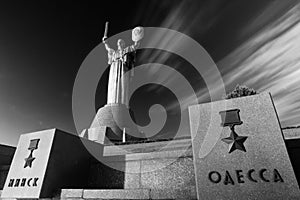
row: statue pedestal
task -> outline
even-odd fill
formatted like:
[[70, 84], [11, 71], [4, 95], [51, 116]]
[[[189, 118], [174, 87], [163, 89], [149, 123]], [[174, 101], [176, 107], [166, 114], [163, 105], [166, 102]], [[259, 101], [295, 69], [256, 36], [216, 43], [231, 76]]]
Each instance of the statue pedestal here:
[[135, 141], [143, 139], [142, 135], [139, 131], [134, 121], [134, 117], [132, 112], [126, 105], [122, 104], [108, 104], [103, 107], [99, 109], [90, 127], [87, 131], [86, 134], [88, 138], [93, 141], [96, 141], [103, 144], [119, 142], [122, 142], [123, 135], [125, 132], [125, 141]]

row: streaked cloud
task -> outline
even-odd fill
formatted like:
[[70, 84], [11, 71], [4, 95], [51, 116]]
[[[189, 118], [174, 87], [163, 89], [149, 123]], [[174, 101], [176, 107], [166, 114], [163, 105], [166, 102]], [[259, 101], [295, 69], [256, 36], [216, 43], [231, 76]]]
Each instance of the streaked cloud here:
[[252, 87], [261, 92], [271, 92], [274, 98], [275, 104], [278, 111], [281, 122], [285, 125], [292, 125], [300, 123], [300, 61], [300, 22], [300, 6], [298, 5], [291, 9], [284, 15], [277, 20], [267, 26], [253, 36], [220, 62], [218, 64], [222, 67], [230, 68], [231, 70], [227, 72], [223, 78], [226, 86], [232, 86], [238, 83]]
[[[218, 67], [222, 75], [226, 89], [230, 91], [238, 84], [243, 84], [256, 89], [261, 92], [271, 92], [281, 121], [283, 126], [300, 124], [300, 53], [300, 5], [295, 1], [275, 1], [270, 3], [242, 26], [235, 37], [240, 40], [243, 40], [238, 46], [217, 62]], [[207, 18], [212, 8], [217, 9], [219, 4], [213, 2], [209, 8], [204, 6], [199, 9], [197, 16], [191, 7], [187, 10], [186, 4], [182, 3], [175, 8], [168, 16], [161, 26], [181, 31], [192, 36], [198, 33], [199, 37], [212, 27], [221, 16], [222, 18], [222, 12], [215, 16], [207, 22], [202, 21]], [[204, 85], [196, 90], [199, 102], [205, 102], [210, 97]], [[169, 57], [163, 54], [157, 53], [152, 59], [157, 62], [165, 62]], [[213, 80], [217, 78], [208, 67], [207, 72], [209, 79]], [[190, 104], [190, 97], [188, 94], [183, 101], [186, 109]], [[166, 78], [169, 84], [177, 79], [171, 75]], [[179, 40], [178, 44], [174, 44], [174, 48], [178, 48], [182, 46]], [[177, 105], [171, 103], [167, 109], [171, 109]], [[189, 16], [189, 10], [194, 13], [193, 18]], [[219, 92], [221, 88], [215, 88], [215, 92]], [[175, 67], [184, 67], [180, 64]]]

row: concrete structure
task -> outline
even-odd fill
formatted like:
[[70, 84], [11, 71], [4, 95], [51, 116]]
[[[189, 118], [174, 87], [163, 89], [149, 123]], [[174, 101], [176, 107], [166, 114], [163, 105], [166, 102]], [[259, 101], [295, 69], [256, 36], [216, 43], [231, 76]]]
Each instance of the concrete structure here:
[[[95, 199], [100, 197], [99, 194], [102, 196], [108, 196], [112, 199], [119, 199], [120, 195], [123, 197], [120, 199], [132, 199], [130, 193], [141, 194], [136, 196], [138, 199], [189, 199], [196, 200], [196, 185], [194, 173], [193, 156], [191, 147], [192, 145], [191, 139], [182, 139], [175, 142], [172, 147], [169, 148], [162, 152], [150, 154], [149, 153], [158, 149], [162, 146], [167, 146], [169, 142], [167, 141], [139, 144], [123, 145], [123, 149], [133, 152], [128, 155], [127, 161], [133, 162], [128, 165], [141, 167], [140, 169], [145, 168], [146, 163], [150, 168], [163, 163], [162, 155], [169, 159], [175, 157], [182, 153], [181, 150], [186, 148], [187, 144], [190, 147], [169, 166], [157, 171], [144, 174], [136, 174], [127, 172], [121, 176], [115, 172], [115, 177], [113, 171], [110, 172], [112, 177], [107, 183], [110, 181], [115, 180], [114, 184], [117, 189], [110, 189], [105, 184], [97, 189], [89, 190], [79, 189], [63, 189], [59, 197], [63, 199], [72, 199], [76, 198], [87, 199]], [[300, 155], [300, 136], [298, 139], [294, 138], [293, 139], [286, 137], [286, 143], [290, 158], [299, 183], [300, 181], [300, 172], [296, 169], [300, 169], [300, 164], [299, 159], [295, 159]], [[105, 157], [122, 155], [120, 149], [113, 146], [104, 146]], [[94, 177], [92, 182], [97, 179], [99, 180], [101, 174], [99, 173], [99, 177]], [[97, 163], [94, 169], [97, 170]], [[300, 134], [300, 129], [296, 131]], [[133, 169], [129, 169], [126, 171], [130, 171]], [[113, 178], [118, 177], [116, 180]], [[285, 129], [283, 132], [286, 133]]]
[[272, 99], [269, 93], [260, 93], [262, 94], [197, 105], [189, 107], [191, 134], [194, 139], [192, 140], [198, 199], [255, 199], [259, 200], [272, 199], [300, 199], [300, 191], [286, 147], [277, 115]]
[[90, 140], [103, 144], [107, 144], [117, 142], [121, 142], [123, 138], [123, 133], [124, 135], [126, 141], [134, 140], [138, 140], [142, 138], [141, 134], [138, 130], [136, 125], [132, 119], [134, 119], [134, 115], [132, 111], [124, 104], [109, 104], [99, 109], [94, 119], [91, 124], [89, 129], [85, 130], [82, 135]]
[[14, 155], [15, 151], [16, 148], [14, 147], [9, 146], [5, 145], [0, 145], [0, 190], [3, 189], [4, 184], [9, 170], [10, 165]]
[[55, 129], [50, 129], [48, 130], [40, 131], [21, 135], [18, 144], [1, 196], [3, 198], [43, 198], [52, 196], [62, 188], [88, 188], [89, 171], [90, 163], [95, 159], [90, 152], [97, 153], [102, 156], [103, 152], [103, 145], [81, 138], [76, 135], [71, 134]]
[[[148, 184], [145, 180], [151, 173], [147, 175], [127, 173], [127, 175], [123, 174], [122, 179], [119, 176], [119, 180], [123, 181], [115, 181], [119, 189], [109, 189], [106, 187], [100, 188], [95, 187], [90, 189], [66, 189], [62, 188], [61, 193], [56, 196], [55, 199], [59, 198], [72, 200], [73, 199], [86, 199], [95, 198], [97, 193], [108, 193], [107, 196], [114, 195], [112, 199], [117, 199], [117, 194], [122, 195], [122, 199], [130, 199], [131, 196], [126, 196], [126, 194], [133, 192], [141, 194], [139, 198], [150, 196], [148, 199], [172, 199], [183, 199], [181, 198], [185, 193], [186, 199], [196, 199], [196, 191], [194, 174], [193, 157], [191, 146], [192, 144], [191, 139], [183, 139], [181, 140], [176, 140], [172, 148], [171, 146], [162, 153], [157, 153], [156, 156], [150, 156], [150, 152], [159, 149], [163, 146], [167, 146], [169, 142], [167, 141], [156, 142], [141, 144], [122, 145], [122, 149], [126, 149], [127, 151], [131, 151], [129, 158], [127, 158], [132, 160], [135, 156], [135, 160], [141, 159], [135, 162], [145, 163], [155, 157], [156, 161], [159, 161], [159, 155], [167, 154], [170, 153], [168, 158], [172, 157], [172, 153], [173, 151], [173, 156], [177, 154], [175, 152], [186, 148], [186, 146], [190, 146], [175, 162], [175, 163], [165, 169], [166, 174], [152, 172], [152, 179], [157, 183], [162, 182], [156, 187], [152, 187], [157, 184]], [[289, 131], [283, 130], [288, 151], [298, 182], [300, 182], [300, 170], [300, 163], [298, 158], [300, 153], [300, 129], [295, 129], [294, 132], [297, 132], [298, 138], [292, 138], [288, 137]], [[121, 149], [111, 145], [106, 145], [103, 150], [106, 157], [122, 155], [122, 151]], [[94, 180], [99, 179], [100, 173], [99, 176], [93, 177], [90, 178], [91, 184], [95, 184]], [[99, 170], [99, 164], [95, 163], [94, 164], [93, 170]], [[177, 192], [173, 193], [179, 187], [185, 188], [185, 190], [177, 190]], [[145, 195], [145, 190], [149, 192], [149, 193]], [[164, 172], [163, 168], [160, 172]], [[84, 191], [87, 191], [84, 196]], [[183, 162], [185, 166], [182, 166]], [[142, 188], [146, 186], [148, 188]]]
[[[82, 186], [78, 185], [76, 187], [68, 186], [58, 186], [62, 190], [58, 193], [52, 193], [51, 196], [43, 196], [48, 198], [63, 199], [118, 199], [190, 199], [194, 200], [197, 199], [197, 191], [196, 187], [194, 163], [195, 157], [192, 150], [192, 140], [189, 138], [183, 138], [175, 140], [165, 141], [156, 141], [133, 144], [128, 144], [117, 145], [110, 143], [104, 144], [101, 154], [101, 158], [89, 160], [92, 162], [81, 161], [76, 158], [80, 155], [77, 152], [82, 150], [71, 151], [81, 145], [77, 137], [73, 135], [69, 137], [77, 138], [75, 144], [69, 146], [68, 138], [60, 143], [60, 151], [53, 151], [60, 161], [63, 162], [69, 155], [73, 156], [74, 160], [78, 160], [77, 164], [80, 165], [84, 164], [84, 169], [74, 172], [73, 167], [68, 167], [75, 181], [80, 175], [84, 174], [87, 180], [82, 182]], [[298, 129], [284, 129], [283, 132], [288, 153], [298, 182], [300, 182], [300, 162], [299, 158], [300, 150], [300, 128]], [[23, 159], [28, 157], [29, 151], [28, 141], [23, 147], [26, 155], [22, 156], [22, 167], [24, 163]], [[65, 150], [64, 159], [60, 159], [59, 153]], [[55, 168], [56, 164], [51, 164], [45, 164]], [[33, 152], [33, 156], [37, 157], [37, 152]], [[49, 181], [54, 181], [49, 175]], [[90, 130], [84, 134], [91, 134]], [[93, 125], [93, 129], [98, 127]], [[28, 172], [29, 167], [25, 167]]]

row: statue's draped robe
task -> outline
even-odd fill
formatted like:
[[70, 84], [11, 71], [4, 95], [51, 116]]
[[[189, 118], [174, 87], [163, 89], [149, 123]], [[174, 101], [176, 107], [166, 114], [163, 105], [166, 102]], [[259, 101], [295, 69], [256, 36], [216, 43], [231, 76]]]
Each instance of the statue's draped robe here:
[[129, 105], [129, 100], [128, 96], [129, 90], [129, 80], [131, 75], [129, 73], [127, 76], [123, 76], [127, 71], [134, 67], [135, 54], [135, 50], [136, 50], [134, 45], [133, 45], [126, 48], [121, 52], [118, 50], [114, 51], [116, 50], [110, 49], [108, 52], [108, 64], [110, 64], [110, 68], [108, 85], [108, 89], [107, 104], [113, 104], [117, 103], [124, 104], [127, 106]]

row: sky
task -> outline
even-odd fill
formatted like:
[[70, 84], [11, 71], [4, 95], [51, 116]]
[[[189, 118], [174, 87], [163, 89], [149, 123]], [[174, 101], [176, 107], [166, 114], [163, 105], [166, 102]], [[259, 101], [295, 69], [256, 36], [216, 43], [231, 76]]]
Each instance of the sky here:
[[[101, 41], [105, 22], [110, 21], [109, 36], [138, 26], [151, 27], [163, 27], [179, 31], [191, 37], [204, 47], [216, 64], [222, 76], [227, 92], [232, 90], [238, 84], [246, 85], [260, 92], [271, 92], [277, 109], [282, 127], [300, 125], [300, 53], [300, 23], [300, 6], [298, 1], [283, 0], [234, 0], [230, 1], [220, 0], [195, 1], [191, 0], [181, 1], [174, 0], [124, 1], [48, 1], [1, 1], [0, 6], [0, 144], [16, 145], [20, 134], [32, 132], [55, 127], [70, 132], [76, 132], [72, 114], [72, 92], [75, 79], [80, 66], [85, 58]], [[152, 104], [161, 104], [167, 111], [167, 123], [156, 137], [168, 137], [176, 130], [178, 121], [178, 101], [166, 87], [154, 85], [146, 85], [135, 92], [130, 103], [138, 118], [137, 123], [141, 126], [145, 126], [149, 121], [148, 111]], [[205, 85], [200, 75], [195, 74], [192, 67], [184, 59], [170, 53], [156, 50], [138, 50], [137, 55], [137, 64], [154, 62], [168, 65], [180, 72], [191, 84], [197, 95], [199, 103], [209, 102], [210, 98]], [[106, 98], [107, 72], [101, 79], [95, 100], [96, 110], [105, 104]], [[155, 69], [149, 69], [144, 76], [154, 76], [170, 84], [176, 81], [176, 75], [170, 75], [162, 78]], [[184, 103], [184, 111], [191, 104], [190, 95], [186, 93], [184, 98], [180, 100]], [[207, 69], [211, 81], [217, 77]], [[154, 116], [161, 115], [159, 110]]]

